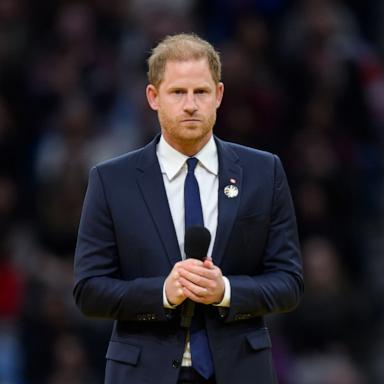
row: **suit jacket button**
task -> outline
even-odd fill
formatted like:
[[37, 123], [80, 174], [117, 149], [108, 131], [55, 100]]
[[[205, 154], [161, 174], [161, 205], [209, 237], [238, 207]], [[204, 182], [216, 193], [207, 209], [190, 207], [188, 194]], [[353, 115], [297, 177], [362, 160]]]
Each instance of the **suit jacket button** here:
[[167, 320], [172, 320], [174, 315], [170, 310], [169, 310], [165, 312], [165, 316]]
[[180, 361], [175, 359], [175, 360], [172, 361], [172, 367], [175, 368], [179, 368], [181, 364], [181, 363]]

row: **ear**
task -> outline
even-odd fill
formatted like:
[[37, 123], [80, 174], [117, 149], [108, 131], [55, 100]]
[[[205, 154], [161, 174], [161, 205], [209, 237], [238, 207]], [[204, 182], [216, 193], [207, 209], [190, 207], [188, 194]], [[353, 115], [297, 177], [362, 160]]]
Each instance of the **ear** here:
[[153, 84], [149, 84], [146, 89], [146, 94], [148, 102], [150, 106], [153, 110], [157, 111], [159, 107], [158, 104], [158, 92], [156, 88]]
[[216, 86], [216, 108], [218, 108], [220, 107], [224, 92], [224, 84], [221, 82], [219, 82]]

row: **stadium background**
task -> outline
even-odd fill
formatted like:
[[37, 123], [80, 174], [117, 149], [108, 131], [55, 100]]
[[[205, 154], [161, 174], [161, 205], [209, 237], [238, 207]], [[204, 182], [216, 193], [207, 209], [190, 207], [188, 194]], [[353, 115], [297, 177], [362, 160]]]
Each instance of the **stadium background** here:
[[73, 254], [78, 222], [89, 169], [92, 164], [135, 148], [149, 141], [158, 130], [155, 114], [151, 113], [145, 101], [146, 69], [145, 61], [151, 48], [166, 34], [195, 31], [213, 43], [222, 54], [225, 95], [215, 132], [222, 138], [277, 153], [285, 165], [296, 206], [305, 267], [306, 293], [300, 307], [291, 314], [269, 317], [275, 360], [281, 384], [379, 384], [384, 382], [384, 337], [383, 316], [384, 290], [383, 171], [384, 149], [384, 3], [380, 1], [305, 0], [301, 1], [275, 0], [95, 0], [83, 1], [21, 0], [0, 0], [0, 384], [102, 384], [105, 352], [111, 323], [104, 320], [93, 321], [83, 318], [75, 307], [71, 296]]

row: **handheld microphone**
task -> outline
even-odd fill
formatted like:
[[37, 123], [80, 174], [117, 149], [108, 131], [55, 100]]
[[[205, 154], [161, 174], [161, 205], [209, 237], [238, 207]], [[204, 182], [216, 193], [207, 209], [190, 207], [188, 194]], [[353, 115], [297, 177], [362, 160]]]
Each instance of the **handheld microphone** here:
[[[211, 239], [211, 235], [208, 229], [204, 227], [197, 226], [188, 228], [185, 232], [184, 251], [185, 249], [186, 258], [192, 258], [200, 260], [204, 260], [207, 254]], [[191, 299], [186, 299], [182, 306], [181, 315], [181, 327], [188, 328], [190, 327], [193, 315], [194, 315], [195, 304]]]

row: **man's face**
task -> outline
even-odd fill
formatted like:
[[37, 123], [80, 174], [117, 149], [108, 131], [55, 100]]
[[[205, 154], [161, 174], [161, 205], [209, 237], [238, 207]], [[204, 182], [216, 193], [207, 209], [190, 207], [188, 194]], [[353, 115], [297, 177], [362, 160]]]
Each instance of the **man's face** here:
[[208, 141], [212, 134], [212, 129], [216, 120], [216, 110], [220, 105], [223, 94], [223, 83], [216, 84], [212, 77], [206, 58], [198, 60], [178, 61], [168, 61], [166, 65], [163, 80], [157, 88], [153, 85], [147, 86], [147, 97], [151, 108], [157, 111], [162, 133], [166, 141], [176, 149], [188, 155], [192, 155], [191, 150], [200, 150]]

